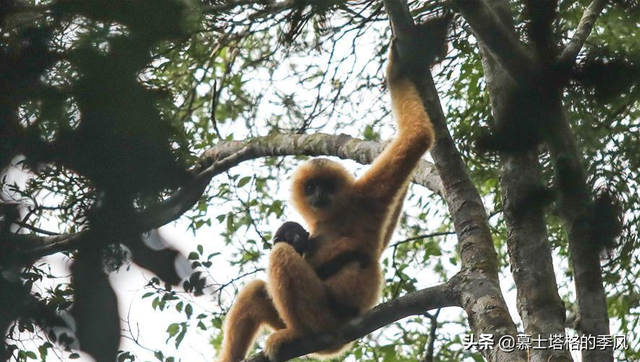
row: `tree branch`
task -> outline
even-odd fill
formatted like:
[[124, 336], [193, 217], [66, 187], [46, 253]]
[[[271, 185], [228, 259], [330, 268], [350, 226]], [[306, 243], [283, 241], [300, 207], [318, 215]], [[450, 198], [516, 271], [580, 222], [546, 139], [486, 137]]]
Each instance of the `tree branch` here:
[[261, 11], [276, 12], [292, 8], [303, 5], [317, 5], [325, 7], [331, 6], [337, 4], [343, 3], [347, 0], [306, 0], [302, 2], [298, 0], [277, 1], [269, 0], [235, 0], [231, 1], [227, 1], [223, 4], [206, 6], [201, 7], [200, 10], [204, 13], [217, 13], [231, 10], [237, 7], [257, 5], [265, 8]]
[[405, 244], [409, 242], [418, 240], [441, 236], [455, 235], [455, 232], [445, 231], [447, 232], [437, 232], [429, 234], [426, 234], [408, 238], [394, 243], [389, 246], [393, 247], [397, 247], [400, 245]]
[[[559, 191], [559, 212], [568, 235], [571, 268], [572, 266], [578, 308], [577, 329], [581, 335], [605, 335], [610, 333], [607, 303], [599, 255], [594, 242], [595, 234], [592, 223], [592, 190], [589, 185], [582, 153], [577, 144], [576, 136], [572, 130], [562, 100], [562, 92], [558, 90], [551, 103], [546, 107], [542, 116], [554, 121], [548, 123], [552, 126], [545, 138], [553, 168], [556, 185]], [[571, 43], [561, 55], [565, 66], [571, 66], [568, 62], [574, 62], [598, 15], [607, 1], [594, 0], [583, 16], [575, 36]], [[613, 361], [613, 348], [582, 350], [582, 359], [586, 361], [597, 361], [608, 362]]]
[[[554, 31], [553, 25], [557, 18], [557, 9], [559, 0], [524, 0], [525, 11], [528, 15], [530, 21], [526, 28], [527, 28], [528, 37], [535, 48], [536, 58], [546, 64], [550, 64], [556, 59], [557, 53], [556, 45], [553, 37]], [[515, 29], [512, 25], [510, 29]]]
[[[608, 312], [599, 254], [594, 246], [594, 231], [592, 227], [591, 214], [592, 192], [588, 184], [582, 156], [559, 98], [558, 103], [548, 110], [558, 115], [557, 121], [553, 123], [552, 136], [547, 143], [559, 191], [559, 210], [568, 235], [571, 267], [573, 271], [578, 309], [578, 330], [581, 335], [606, 335], [610, 333]], [[613, 362], [613, 348], [586, 350], [581, 351], [583, 360], [609, 362]]]
[[[444, 284], [409, 293], [402, 297], [380, 304], [369, 311], [350, 321], [333, 332], [309, 336], [283, 345], [275, 362], [285, 361], [314, 352], [340, 346], [364, 336], [376, 330], [408, 316], [423, 314], [430, 310], [446, 307], [459, 306], [456, 289], [461, 278], [456, 275]], [[261, 352], [246, 359], [245, 362], [269, 362], [268, 358]]]
[[538, 65], [534, 60], [530, 53], [523, 47], [514, 31], [511, 30], [483, 0], [452, 0], [471, 27], [476, 37], [488, 48], [498, 61], [507, 71], [513, 78], [525, 85], [534, 85], [539, 78], [540, 69]]
[[[142, 233], [161, 226], [176, 219], [197, 202], [213, 177], [250, 158], [249, 149], [240, 149], [234, 154], [214, 163], [198, 172], [188, 185], [182, 187], [166, 200], [156, 207], [139, 212], [131, 222], [132, 229]], [[77, 233], [46, 237], [39, 237], [35, 235], [23, 234], [11, 234], [7, 235], [7, 241], [13, 244], [20, 252], [20, 256], [27, 259], [36, 259], [60, 252], [78, 249], [83, 245], [88, 235], [88, 230]]]
[[216, 5], [204, 6], [200, 7], [200, 10], [204, 13], [217, 13], [226, 11], [234, 9], [234, 8], [242, 6], [257, 5], [265, 6], [268, 2], [257, 0], [235, 0], [233, 1], [225, 1], [224, 3]]
[[[583, 164], [582, 155], [577, 145], [562, 103], [562, 91], [558, 89], [545, 94], [551, 102], [536, 116], [548, 120], [552, 128], [545, 137], [556, 177], [556, 183], [560, 191], [559, 203], [561, 216], [568, 234], [571, 265], [574, 273], [579, 315], [578, 331], [583, 335], [604, 335], [609, 333], [609, 321], [607, 311], [606, 295], [604, 290], [599, 256], [589, 244], [594, 235], [589, 223], [589, 206], [592, 198]], [[564, 331], [564, 316], [557, 293], [548, 253], [548, 246], [543, 244], [544, 231], [539, 227], [543, 221], [538, 211], [534, 210], [522, 220], [515, 220], [506, 215], [510, 232], [508, 240], [512, 265], [519, 272], [513, 274], [519, 292], [524, 294], [518, 297], [519, 309], [527, 330], [546, 334]], [[560, 56], [573, 62], [592, 27], [596, 17], [604, 4], [595, 0], [585, 13], [572, 43]], [[513, 194], [509, 198], [521, 199], [533, 180], [516, 180], [529, 173], [525, 161], [506, 156], [505, 165], [516, 168], [504, 174], [503, 185], [507, 193], [505, 182], [525, 188]], [[485, 63], [485, 73], [490, 87], [497, 76], [501, 77], [500, 83], [491, 89], [492, 96], [499, 98], [512, 87], [507, 84], [513, 81], [506, 75], [497, 75], [501, 70], [499, 61], [493, 61], [494, 65]], [[613, 351], [609, 349], [584, 350], [582, 354], [585, 361], [613, 361]], [[520, 260], [533, 254], [542, 256], [537, 260], [542, 263], [533, 268]], [[484, 60], [492, 57], [492, 52], [485, 52]], [[569, 354], [565, 353], [558, 358], [570, 358]], [[549, 313], [532, 312], [548, 309]], [[511, 117], [507, 110], [502, 117]], [[532, 288], [540, 291], [531, 293]], [[531, 123], [536, 121], [522, 120]]]
[[[536, 153], [532, 151], [522, 155], [500, 153], [501, 169], [500, 185], [502, 189], [503, 213], [507, 228], [507, 242], [510, 265], [517, 291], [516, 298], [518, 312], [522, 319], [525, 333], [534, 336], [541, 335], [564, 334], [565, 311], [564, 305], [558, 293], [550, 247], [548, 242], [544, 210], [546, 202], [536, 199], [536, 193], [544, 187], [541, 177]], [[481, 46], [482, 61], [493, 113], [498, 125], [512, 120], [511, 104], [504, 99], [513, 99], [518, 94], [515, 82], [493, 57], [491, 53]], [[541, 349], [533, 350], [531, 356], [533, 361], [571, 361], [571, 354], [565, 350]], [[535, 112], [525, 110], [522, 114], [528, 117], [518, 121], [533, 123], [539, 122]], [[491, 5], [497, 8], [507, 8], [509, 5], [507, 0], [492, 0]], [[536, 105], [536, 102], [520, 102], [524, 104]], [[503, 11], [503, 17], [511, 16]], [[531, 259], [531, 255], [538, 256]]]
[[[498, 277], [498, 269], [497, 256], [493, 244], [485, 210], [478, 191], [467, 174], [465, 165], [448, 131], [444, 114], [431, 74], [427, 72], [424, 79], [412, 79], [421, 95], [423, 103], [433, 124], [437, 139], [431, 154], [443, 182], [443, 194], [453, 221], [458, 240], [463, 272], [466, 276], [460, 287], [460, 303], [469, 316], [470, 327], [476, 335], [487, 333], [497, 335], [516, 335], [517, 330], [510, 316], [500, 288]], [[407, 7], [405, 0], [384, 0], [392, 24], [414, 24], [408, 11], [396, 11], [398, 4]], [[526, 356], [521, 350], [508, 353], [498, 350], [485, 354], [486, 358], [492, 361], [507, 362], [526, 361]], [[402, 29], [404, 26], [394, 26], [394, 29]]]
[[[351, 159], [363, 164], [369, 164], [384, 148], [384, 144], [356, 139], [346, 135], [333, 135], [325, 134], [303, 135], [278, 134], [242, 141], [223, 142], [206, 151], [193, 172], [194, 177], [186, 186], [182, 187], [164, 201], [154, 207], [139, 211], [132, 222], [137, 230], [144, 232], [160, 227], [178, 218], [198, 201], [213, 177], [245, 161], [263, 157], [297, 155], [317, 156], [321, 155], [334, 156], [344, 159]], [[22, 253], [25, 257], [38, 258], [59, 252], [77, 249], [82, 243], [85, 232], [48, 237], [22, 234], [12, 234], [8, 238]], [[433, 164], [422, 159], [414, 175], [413, 181], [428, 188], [441, 195], [442, 185]]]
[[425, 355], [421, 361], [422, 362], [433, 362], [434, 354], [434, 348], [437, 337], [438, 321], [438, 317], [440, 313], [441, 309], [438, 309], [434, 315], [432, 315], [425, 313], [426, 317], [430, 319], [430, 326], [429, 337], [428, 341], [427, 348]]
[[[510, 265], [517, 291], [516, 300], [518, 312], [522, 319], [525, 333], [532, 336], [544, 336], [564, 334], [565, 314], [564, 304], [559, 295], [553, 266], [551, 250], [548, 240], [545, 218], [545, 201], [539, 200], [535, 192], [543, 188], [537, 157], [531, 152], [524, 155], [501, 155], [502, 165], [500, 181], [504, 210], [504, 216], [507, 227], [507, 243]], [[532, 350], [533, 360], [546, 361], [571, 361], [571, 356], [568, 350], [549, 349]]]
[[558, 60], [558, 64], [561, 69], [566, 69], [570, 70], [573, 66], [579, 53], [588, 37], [591, 33], [597, 19], [609, 0], [593, 0], [584, 12], [572, 39], [562, 52]]
[[[589, 224], [591, 196], [581, 154], [563, 108], [561, 88], [545, 92], [545, 96], [551, 102], [535, 116], [548, 121], [552, 128], [547, 133], [545, 139], [552, 162], [560, 195], [558, 202], [561, 216], [568, 234], [571, 265], [574, 273], [579, 315], [578, 331], [583, 335], [604, 335], [609, 333], [609, 321], [607, 311], [606, 295], [604, 290], [599, 255], [593, 252], [590, 242], [593, 237], [593, 231]], [[546, 334], [564, 331], [564, 316], [557, 293], [548, 250], [541, 225], [544, 221], [539, 210], [530, 210], [523, 219], [517, 220], [506, 214], [510, 234], [508, 240], [512, 265], [518, 272], [513, 274], [519, 292], [524, 294], [518, 297], [519, 309], [527, 330]], [[505, 172], [502, 181], [506, 194], [518, 187], [523, 189], [511, 194], [509, 198], [522, 200], [536, 176], [530, 172], [532, 166], [523, 161], [509, 156], [504, 158], [505, 166], [515, 168]], [[491, 60], [493, 53], [484, 51], [483, 62], [492, 98], [500, 98], [514, 86], [506, 70], [502, 69], [499, 61]], [[609, 349], [583, 350], [584, 361], [613, 361], [613, 352]], [[541, 255], [535, 268], [521, 259], [533, 254]], [[512, 116], [507, 109], [502, 111], [504, 115], [496, 114], [496, 119]], [[547, 306], [549, 313], [529, 312], [544, 310], [543, 305]], [[494, 111], [501, 110], [492, 99]], [[526, 175], [531, 175], [532, 179], [518, 180]], [[570, 358], [569, 354], [565, 353], [558, 358]], [[532, 124], [537, 120], [521, 120]], [[491, 84], [499, 79], [499, 85]], [[531, 288], [539, 291], [531, 294]]]
[[199, 163], [201, 169], [191, 181], [188, 185], [182, 187], [167, 199], [156, 206], [138, 213], [135, 223], [141, 231], [146, 231], [160, 227], [178, 218], [196, 204], [206, 189], [208, 185], [215, 176], [225, 172], [243, 162], [255, 157], [251, 149], [247, 147], [236, 150], [237, 151], [232, 154], [226, 156], [218, 161], [208, 162], [209, 166], [204, 168], [203, 159]]
[[[226, 157], [245, 147], [251, 151], [253, 158], [277, 156], [303, 155], [314, 156], [332, 156], [344, 159], [353, 160], [361, 164], [370, 164], [384, 149], [388, 141], [382, 143], [360, 140], [344, 134], [336, 135], [318, 133], [310, 135], [279, 134], [255, 138], [243, 141], [233, 141], [221, 143], [206, 152], [203, 156], [203, 163]], [[442, 194], [442, 185], [434, 165], [428, 161], [422, 160], [416, 168], [413, 178], [413, 182], [427, 188], [436, 194]]]

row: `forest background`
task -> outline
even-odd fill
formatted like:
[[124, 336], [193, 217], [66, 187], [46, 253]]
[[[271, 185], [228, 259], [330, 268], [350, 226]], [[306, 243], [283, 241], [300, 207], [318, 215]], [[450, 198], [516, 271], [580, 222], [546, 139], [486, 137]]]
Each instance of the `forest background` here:
[[[98, 361], [193, 359], [183, 348], [190, 344], [202, 360], [212, 360], [221, 340], [221, 325], [238, 289], [251, 278], [263, 277], [272, 232], [285, 220], [300, 220], [287, 202], [287, 181], [293, 167], [309, 156], [337, 156], [358, 175], [394, 134], [383, 70], [393, 30], [396, 37], [410, 40], [417, 24], [439, 16], [453, 15], [446, 58], [432, 70], [433, 78], [419, 80], [421, 94], [438, 133], [437, 145], [416, 172], [396, 234], [382, 260], [387, 275], [381, 306], [362, 321], [330, 335], [327, 344], [357, 339], [346, 360], [422, 361], [603, 361], [640, 359], [638, 275], [639, 163], [640, 6], [636, 0], [456, 0], [448, 1], [232, 0], [228, 1], [76, 0], [30, 1], [11, 0], [0, 2], [0, 165], [3, 169], [0, 241], [0, 328], [8, 333], [0, 351], [4, 358], [18, 361], [78, 358], [78, 347]], [[462, 349], [462, 337], [468, 333], [515, 334], [625, 335], [628, 348], [574, 352], [543, 350], [505, 352]], [[324, 347], [309, 339], [284, 354], [283, 361]], [[122, 272], [141, 267], [146, 273], [123, 282]]]

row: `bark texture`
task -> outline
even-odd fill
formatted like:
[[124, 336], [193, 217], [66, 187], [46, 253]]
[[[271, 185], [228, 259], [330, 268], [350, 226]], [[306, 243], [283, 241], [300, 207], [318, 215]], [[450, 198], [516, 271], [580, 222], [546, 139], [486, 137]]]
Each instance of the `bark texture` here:
[[[500, 184], [502, 191], [503, 212], [507, 228], [507, 243], [511, 270], [517, 290], [517, 304], [518, 312], [523, 322], [525, 334], [547, 338], [551, 335], [564, 335], [565, 317], [565, 309], [558, 292], [552, 260], [551, 249], [548, 242], [545, 218], [545, 204], [539, 200], [530, 200], [546, 186], [541, 179], [537, 153], [535, 150], [522, 154], [501, 153], [500, 158], [502, 166]], [[514, 90], [517, 86], [512, 78], [499, 64], [488, 49], [483, 48], [481, 54], [494, 117], [497, 123], [510, 122], [513, 115], [509, 102], [520, 96]], [[531, 362], [572, 361], [571, 355], [568, 350], [539, 349], [531, 351]], [[508, 11], [509, 3], [503, 0], [490, 0], [490, 4], [496, 11], [501, 22], [515, 38], [513, 19]], [[517, 112], [532, 118], [516, 120], [520, 122], [540, 122], [536, 119], [537, 111]], [[537, 102], [517, 101], [517, 104], [537, 104]]]
[[[523, 46], [513, 31], [506, 24], [513, 23], [509, 2], [502, 0], [454, 0], [484, 49], [484, 65], [495, 114], [498, 120], [507, 116], [502, 109], [501, 102], [506, 102], [510, 90], [515, 86], [528, 90], [531, 99], [524, 100], [523, 104], [530, 105], [531, 116], [516, 120], [520, 122], [534, 121], [542, 127], [544, 142], [549, 150], [559, 192], [559, 210], [568, 234], [571, 266], [574, 272], [578, 309], [578, 330], [580, 334], [599, 335], [609, 334], [609, 323], [606, 300], [599, 257], [590, 245], [594, 235], [588, 221], [592, 197], [581, 155], [562, 103], [562, 89], [566, 84], [576, 58], [593, 27], [596, 19], [607, 3], [602, 0], [594, 0], [586, 10], [571, 41], [557, 56], [523, 54]], [[528, 172], [533, 178], [537, 175], [534, 154], [523, 157], [503, 155], [503, 176], [502, 185], [510, 200], [504, 205], [509, 228], [510, 252], [519, 293], [528, 293], [527, 284], [544, 286], [546, 297], [541, 294], [521, 295], [519, 303], [523, 319], [528, 316], [525, 324], [533, 330], [541, 328], [560, 329], [561, 315], [557, 300], [551, 291], [553, 285], [548, 256], [543, 255], [542, 266], [537, 275], [530, 269], [534, 266], [520, 257], [526, 249], [536, 247], [524, 242], [537, 242], [537, 251], [547, 253], [541, 242], [544, 238], [540, 211], [529, 212], [522, 220], [513, 216], [513, 202], [526, 195], [526, 190], [535, 185], [535, 179], [520, 180], [519, 172]], [[611, 348], [603, 350], [582, 350], [583, 361], [613, 362], [613, 352]], [[549, 316], [536, 316], [522, 308], [539, 307], [544, 305], [554, 306]], [[545, 44], [539, 48], [554, 49], [557, 44]], [[526, 65], [528, 73], [523, 75], [522, 64]], [[534, 277], [544, 284], [532, 283]], [[537, 356], [538, 360], [544, 360], [544, 356]], [[515, 263], [525, 264], [519, 267]]]
[[[462, 279], [459, 289], [462, 306], [467, 313], [472, 331], [477, 335], [485, 333], [494, 335], [496, 340], [505, 335], [516, 336], [516, 328], [510, 316], [499, 285], [497, 258], [488, 224], [487, 215], [478, 191], [466, 172], [466, 167], [447, 128], [446, 121], [433, 80], [430, 74], [424, 79], [414, 79], [436, 131], [436, 143], [431, 153], [443, 183], [443, 194], [452, 218], [457, 236], [462, 265]], [[404, 31], [410, 31], [413, 21], [404, 0], [386, 0], [385, 4], [395, 32], [395, 37], [410, 36], [397, 33]], [[496, 348], [490, 351], [484, 351], [485, 358], [491, 361], [526, 361], [526, 353], [517, 350], [509, 353]]]

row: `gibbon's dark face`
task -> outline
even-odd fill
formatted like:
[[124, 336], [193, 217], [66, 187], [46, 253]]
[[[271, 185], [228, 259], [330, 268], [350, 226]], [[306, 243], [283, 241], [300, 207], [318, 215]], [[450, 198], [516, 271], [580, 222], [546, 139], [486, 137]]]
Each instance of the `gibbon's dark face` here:
[[342, 211], [344, 207], [350, 204], [353, 198], [352, 191], [355, 182], [355, 178], [341, 165], [337, 162], [322, 158], [315, 158], [299, 166], [294, 173], [292, 178], [291, 201], [296, 210], [300, 213], [306, 222], [311, 225], [321, 221], [325, 221], [334, 217]]
[[304, 187], [304, 191], [307, 203], [315, 209], [325, 209], [331, 207], [338, 190], [338, 185], [335, 179], [320, 177], [322, 178], [314, 178], [306, 181]]

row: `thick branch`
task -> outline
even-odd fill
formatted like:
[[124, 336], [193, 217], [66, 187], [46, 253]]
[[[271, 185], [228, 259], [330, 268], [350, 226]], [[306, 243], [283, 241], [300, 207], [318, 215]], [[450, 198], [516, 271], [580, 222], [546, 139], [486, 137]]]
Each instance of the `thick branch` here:
[[[534, 46], [537, 58], [546, 64], [549, 64], [554, 61], [557, 54], [556, 45], [554, 39], [554, 29], [553, 25], [557, 17], [558, 0], [526, 0], [524, 3], [525, 7], [525, 11], [529, 16], [530, 22], [527, 28], [528, 37]], [[503, 22], [508, 27], [509, 23]]]
[[483, 0], [453, 0], [460, 12], [471, 27], [476, 37], [488, 48], [498, 61], [507, 71], [513, 78], [525, 85], [535, 85], [535, 81], [540, 78], [538, 74], [540, 71], [538, 64], [534, 61], [530, 53], [523, 47], [515, 33], [508, 28], [505, 24], [489, 6]]
[[[370, 164], [382, 151], [388, 142], [379, 143], [371, 141], [360, 140], [344, 134], [336, 135], [318, 133], [310, 135], [304, 135], [278, 134], [264, 137], [260, 137], [244, 141], [234, 141], [222, 143], [205, 152], [204, 159], [214, 160], [226, 157], [245, 147], [253, 154], [254, 158], [276, 156], [303, 155], [314, 156], [334, 156], [343, 159], [353, 160], [361, 164]], [[428, 161], [422, 160], [417, 167], [412, 181], [438, 194], [442, 194], [442, 185], [434, 165]]]
[[[446, 283], [433, 287], [409, 293], [402, 297], [380, 304], [364, 314], [352, 320], [333, 332], [311, 336], [291, 342], [283, 346], [275, 362], [284, 361], [318, 351], [342, 345], [362, 337], [376, 330], [408, 316], [422, 314], [430, 310], [446, 307], [459, 306], [456, 294], [457, 285], [460, 281], [459, 277], [455, 276]], [[245, 360], [245, 362], [269, 362], [264, 354], [260, 353]]]
[[[560, 191], [560, 210], [569, 238], [570, 258], [575, 277], [580, 322], [578, 328], [581, 334], [600, 335], [609, 333], [609, 321], [599, 258], [589, 245], [593, 233], [588, 223], [591, 192], [588, 186], [582, 158], [562, 104], [561, 89], [546, 91], [547, 106], [531, 110], [530, 115], [541, 118], [522, 121], [536, 124], [544, 118], [552, 127], [545, 138], [552, 159], [557, 184]], [[518, 290], [519, 309], [526, 329], [547, 334], [555, 330], [563, 331], [564, 314], [560, 308], [549, 256], [548, 247], [542, 244], [544, 240], [543, 221], [540, 210], [527, 210], [526, 214], [514, 217], [508, 209], [507, 219], [509, 230], [509, 248], [514, 276]], [[514, 201], [525, 200], [537, 175], [531, 171], [534, 167], [524, 159], [503, 155], [504, 166], [514, 169], [504, 171], [502, 182], [506, 194], [513, 191], [508, 197]], [[505, 96], [515, 85], [499, 62], [491, 59], [493, 53], [485, 51], [483, 59], [494, 111], [501, 111], [500, 100], [504, 109], [501, 114], [495, 113], [496, 119], [512, 117], [505, 102], [510, 98]], [[612, 349], [583, 350], [583, 359], [590, 361], [613, 361]], [[540, 255], [537, 261], [542, 263], [534, 268], [529, 264], [530, 255]], [[533, 354], [534, 360], [546, 360], [545, 352]], [[535, 102], [520, 102], [535, 107]], [[540, 292], [531, 293], [532, 288]], [[537, 311], [548, 311], [546, 315]], [[545, 304], [549, 309], [541, 308]]]
[[[514, 336], [517, 331], [508, 311], [500, 289], [498, 274], [497, 256], [493, 244], [484, 207], [479, 194], [466, 172], [466, 167], [448, 131], [444, 114], [431, 74], [427, 73], [424, 79], [412, 79], [416, 85], [433, 124], [437, 139], [431, 153], [443, 183], [443, 194], [450, 212], [458, 238], [462, 264], [462, 272], [468, 275], [460, 289], [462, 306], [469, 316], [470, 325], [475, 334], [489, 333], [498, 337], [507, 334]], [[485, 355], [490, 361], [526, 361], [526, 356], [521, 350], [508, 353], [499, 350], [495, 350]], [[392, 24], [403, 24], [412, 23], [412, 19], [407, 17], [408, 12], [391, 10], [392, 6], [387, 6]], [[387, 0], [385, 4], [395, 2], [407, 5], [403, 0]], [[401, 27], [394, 26], [394, 30]]]
[[[564, 333], [565, 312], [563, 303], [558, 293], [552, 261], [551, 251], [548, 241], [544, 212], [545, 202], [536, 199], [536, 192], [543, 188], [537, 157], [533, 151], [523, 155], [500, 154], [502, 165], [500, 181], [507, 232], [507, 242], [510, 264], [517, 290], [517, 309], [523, 321], [525, 334], [545, 336]], [[482, 60], [493, 112], [496, 122], [500, 124], [511, 121], [512, 114], [510, 100], [514, 99], [514, 90], [517, 86], [512, 79], [485, 48], [481, 47]], [[548, 361], [571, 361], [571, 356], [567, 350], [538, 349], [532, 351], [531, 360], [535, 362]], [[518, 121], [532, 123], [540, 122], [536, 117], [537, 111], [526, 111], [520, 113], [530, 117]], [[494, 0], [492, 6], [509, 6], [506, 1]], [[519, 102], [523, 104], [535, 105], [537, 102]]]
[[304, 3], [298, 0], [277, 1], [269, 0], [233, 0], [231, 1], [226, 1], [222, 4], [206, 6], [201, 7], [200, 10], [204, 13], [217, 13], [231, 10], [238, 7], [245, 6], [253, 6], [255, 5], [263, 7], [263, 11], [272, 12], [276, 12], [301, 6], [302, 4], [310, 6], [316, 5], [326, 7], [345, 2], [347, 0], [305, 0]]
[[[568, 234], [571, 266], [574, 274], [578, 308], [578, 332], [583, 335], [605, 335], [609, 333], [609, 322], [606, 299], [599, 256], [593, 249], [592, 244], [594, 233], [590, 223], [590, 205], [592, 197], [585, 170], [582, 157], [562, 103], [562, 91], [557, 89], [554, 94], [546, 91], [546, 96], [550, 101], [545, 108], [540, 107], [538, 116], [550, 121], [551, 128], [545, 138], [551, 158], [560, 194], [559, 202], [561, 215]], [[565, 67], [570, 67], [592, 29], [597, 16], [605, 5], [606, 1], [594, 0], [584, 14], [573, 40], [561, 56]], [[582, 359], [586, 361], [613, 361], [613, 349], [586, 349], [582, 351]], [[551, 313], [547, 316], [530, 316], [529, 321], [541, 326], [548, 322], [547, 327], [563, 330], [558, 324], [559, 313], [554, 321]], [[545, 282], [536, 286], [545, 285], [544, 289], [551, 288], [550, 275]], [[547, 300], [529, 301], [537, 303], [553, 303], [554, 298]], [[488, 79], [493, 75], [485, 68], [485, 73]], [[519, 289], [527, 290], [527, 286], [521, 285]], [[505, 89], [503, 83], [497, 89]], [[546, 297], [552, 296], [550, 291]]]
[[[530, 154], [523, 155], [502, 155], [501, 183], [505, 218], [507, 229], [507, 243], [511, 269], [517, 291], [516, 299], [518, 312], [523, 321], [525, 334], [546, 337], [550, 335], [564, 334], [565, 315], [566, 311], [558, 292], [552, 260], [551, 249], [548, 241], [544, 210], [545, 205], [536, 193], [543, 187], [536, 155]], [[549, 349], [532, 350], [531, 362], [553, 361], [571, 361], [571, 356], [568, 350], [555, 350]]]
[[406, 1], [390, 0], [384, 0], [384, 6], [391, 22], [394, 37], [398, 39], [407, 39], [411, 37], [415, 25]]
[[[274, 135], [241, 141], [234, 141], [222, 143], [208, 150], [201, 159], [200, 165], [194, 172], [195, 176], [188, 185], [181, 188], [167, 199], [155, 207], [140, 211], [132, 222], [139, 231], [143, 232], [160, 227], [178, 218], [198, 201], [213, 177], [245, 161], [262, 157], [296, 155], [307, 155], [314, 156], [325, 155], [354, 160], [363, 164], [369, 164], [383, 149], [385, 145], [374, 142], [359, 140], [346, 135], [315, 134], [311, 135], [287, 135]], [[38, 258], [59, 252], [77, 249], [83, 243], [85, 232], [48, 237], [40, 237], [33, 235], [11, 235], [9, 239], [18, 248], [23, 250], [23, 255], [32, 258]], [[441, 193], [442, 186], [432, 163], [422, 160], [414, 175], [413, 181], [428, 188], [437, 193]]]
[[[561, 216], [568, 234], [570, 258], [574, 276], [578, 308], [578, 330], [581, 335], [607, 335], [610, 331], [606, 296], [603, 281], [599, 254], [594, 249], [593, 245], [594, 231], [591, 224], [591, 206], [592, 197], [581, 154], [563, 108], [558, 99], [558, 104], [550, 109], [559, 117], [558, 122], [554, 122], [553, 137], [547, 143], [560, 193], [559, 202]], [[584, 361], [613, 362], [613, 348], [602, 349], [586, 349], [581, 352]]]
[[[243, 154], [230, 161], [225, 170], [247, 160], [264, 157], [298, 155], [321, 156], [334, 156], [344, 159], [351, 159], [363, 164], [370, 164], [376, 156], [382, 152], [384, 146], [375, 142], [359, 140], [343, 134], [338, 136], [320, 133], [311, 135], [302, 135], [280, 134], [255, 138], [243, 141], [233, 141], [221, 143], [206, 151], [200, 162], [202, 164], [216, 163], [216, 160], [226, 160], [241, 151]], [[181, 189], [155, 209], [141, 213], [140, 222], [145, 230], [156, 228], [176, 219], [196, 203], [210, 181], [212, 177], [223, 171], [213, 172], [209, 166], [209, 171], [202, 171], [197, 177], [193, 185]], [[441, 183], [432, 163], [422, 160], [417, 168], [413, 179], [416, 183], [424, 186], [437, 193], [441, 193]], [[221, 166], [215, 166], [213, 170], [218, 170]]]
[[[436, 146], [431, 152], [444, 186], [444, 196], [455, 227], [463, 270], [474, 270], [474, 281], [467, 284], [462, 288], [462, 304], [469, 317], [470, 325], [475, 334], [493, 334], [498, 338], [503, 335], [516, 335], [517, 331], [515, 325], [510, 316], [499, 285], [497, 258], [488, 224], [487, 216], [479, 193], [466, 173], [465, 166], [448, 131], [433, 81], [429, 79], [429, 87], [424, 90], [426, 95], [424, 100], [435, 127], [437, 138]], [[509, 353], [499, 350], [484, 356], [491, 361], [510, 362], [525, 361], [526, 357], [522, 350]]]
[[571, 69], [573, 66], [579, 53], [592, 30], [598, 17], [603, 10], [607, 3], [607, 0], [593, 0], [584, 12], [572, 40], [567, 45], [562, 52], [559, 58], [558, 63], [561, 69]]

